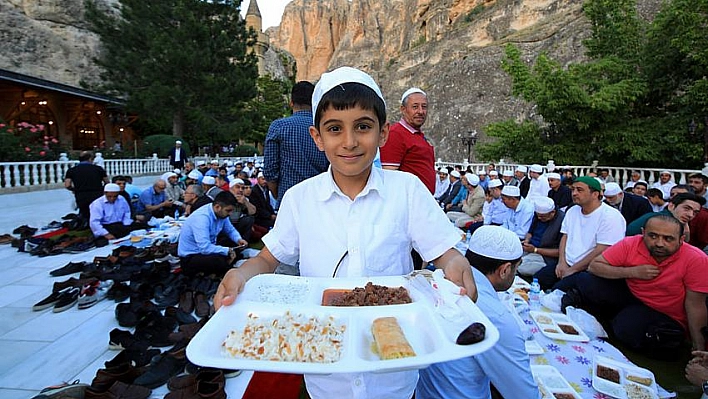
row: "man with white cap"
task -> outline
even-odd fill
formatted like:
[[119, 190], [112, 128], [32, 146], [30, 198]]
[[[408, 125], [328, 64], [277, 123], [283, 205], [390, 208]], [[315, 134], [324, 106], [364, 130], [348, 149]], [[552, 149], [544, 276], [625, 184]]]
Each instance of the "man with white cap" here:
[[673, 181], [671, 171], [665, 170], [660, 172], [659, 176], [659, 180], [652, 184], [651, 188], [656, 188], [662, 191], [663, 195], [663, 198], [665, 201], [670, 199], [670, 194], [671, 188], [677, 184]]
[[229, 184], [229, 190], [234, 196], [236, 198], [237, 204], [234, 210], [229, 217], [232, 224], [239, 232], [241, 234], [242, 238], [248, 241], [251, 236], [252, 228], [254, 224], [257, 208], [244, 193], [244, 187], [245, 181], [239, 178], [232, 178]]
[[637, 182], [641, 181], [641, 173], [636, 170], [631, 172], [630, 179], [624, 186], [625, 190], [628, 188], [633, 188]]
[[559, 248], [561, 237], [560, 229], [566, 213], [561, 210], [557, 209], [553, 200], [549, 198], [538, 198], [534, 203], [534, 208], [535, 214], [530, 229], [522, 243], [525, 254], [518, 270], [519, 274], [525, 276], [531, 276], [544, 267], [549, 266], [556, 267], [559, 256]]
[[453, 170], [450, 174], [450, 185], [445, 193], [438, 200], [439, 205], [440, 203], [441, 208], [445, 210], [448, 204], [451, 204], [453, 200], [458, 194], [462, 187], [461, 176], [460, 172]]
[[447, 213], [448, 218], [455, 223], [456, 227], [463, 229], [470, 222], [476, 221], [481, 219], [482, 211], [485, 199], [484, 191], [479, 184], [479, 179], [476, 174], [466, 173], [464, 177], [465, 177], [469, 186], [467, 196], [463, 202], [461, 212], [451, 211]]
[[532, 201], [538, 198], [547, 197], [550, 187], [547, 179], [545, 175], [543, 175], [543, 168], [538, 164], [534, 164], [529, 167], [529, 174], [530, 178], [529, 190], [525, 198]]
[[480, 180], [480, 185], [484, 191], [488, 190], [488, 184], [490, 181], [490, 179], [487, 175], [486, 169], [482, 169], [478, 171], [478, 176]]
[[215, 177], [206, 175], [202, 180], [202, 186], [205, 192], [205, 196], [209, 197], [212, 201], [219, 193], [224, 191], [220, 187], [216, 186], [216, 181]]
[[604, 197], [607, 204], [616, 209], [619, 210], [628, 225], [641, 216], [652, 211], [652, 207], [648, 200], [630, 193], [623, 192], [618, 184], [614, 182], [608, 182], [605, 186]]
[[444, 195], [448, 188], [449, 188], [450, 182], [448, 175], [449, 174], [447, 169], [443, 167], [438, 168], [438, 179], [436, 179], [436, 187], [434, 196], [437, 201], [442, 195]]
[[400, 170], [414, 174], [419, 178], [433, 195], [435, 191], [435, 171], [434, 167], [435, 159], [433, 146], [426, 138], [421, 129], [427, 118], [428, 108], [427, 94], [419, 88], [414, 87], [405, 91], [402, 96], [400, 110], [402, 119], [390, 126], [388, 140], [380, 149], [381, 164], [384, 169]]
[[251, 194], [249, 198], [251, 202], [256, 208], [255, 219], [255, 224], [267, 228], [273, 227], [276, 219], [276, 213], [271, 204], [271, 196], [264, 173], [259, 172], [257, 176], [257, 184], [253, 186]]
[[172, 200], [174, 205], [181, 208], [183, 205], [183, 201], [182, 203], [184, 192], [185, 190], [181, 187], [179, 183], [177, 174], [173, 172], [168, 172], [166, 179], [167, 183], [165, 193], [168, 200]]
[[211, 160], [209, 165], [209, 169], [206, 171], [205, 176], [211, 176], [216, 177], [219, 173], [219, 161], [215, 159]]
[[191, 184], [196, 184], [200, 185], [202, 184], [203, 176], [199, 171], [195, 169], [188, 173], [186, 177], [185, 182], [186, 186], [193, 185]]
[[[324, 150], [331, 164], [329, 171], [302, 182], [290, 189], [281, 204], [277, 222], [271, 231], [263, 237], [264, 246], [257, 256], [249, 259], [237, 269], [229, 271], [222, 281], [214, 298], [214, 308], [231, 305], [249, 279], [259, 274], [272, 273], [280, 263], [293, 264], [299, 261], [301, 277], [348, 277], [404, 275], [413, 271], [413, 263], [408, 249], [415, 248], [424, 260], [443, 270], [447, 279], [464, 288], [470, 298], [477, 299], [476, 288], [469, 263], [454, 247], [460, 242], [459, 232], [444, 215], [428, 190], [412, 174], [376, 168], [373, 163], [377, 150], [388, 138], [385, 102], [378, 86], [369, 75], [353, 68], [343, 67], [322, 75], [313, 93], [314, 125], [309, 132], [320, 150]], [[326, 375], [305, 374], [305, 385], [311, 398], [412, 398], [418, 377], [417, 369], [382, 373], [334, 373]]]
[[506, 185], [518, 186], [518, 182], [514, 176], [514, 172], [511, 170], [506, 169], [508, 170], [503, 171], [502, 174], [502, 179], [501, 179], [503, 184]]
[[503, 186], [501, 193], [501, 198], [503, 203], [510, 211], [507, 218], [502, 224], [503, 227], [515, 233], [520, 240], [523, 240], [528, 232], [534, 215], [534, 208], [532, 202], [521, 197], [519, 188], [514, 186]]
[[206, 164], [206, 161], [202, 160], [198, 161], [197, 162], [196, 167], [197, 165], [197, 170], [204, 176], [209, 169], [210, 168], [209, 165]]
[[490, 349], [478, 355], [447, 362], [433, 364], [419, 371], [419, 378], [415, 395], [417, 399], [440, 399], [491, 398], [490, 384], [494, 386], [504, 398], [513, 398], [536, 399], [540, 398], [540, 393], [531, 373], [529, 356], [525, 350], [525, 336], [508, 307], [499, 299], [498, 292], [506, 291], [512, 284], [523, 253], [519, 240], [512, 232], [498, 226], [482, 226], [474, 232], [466, 256], [472, 267], [479, 294], [476, 304], [499, 331], [499, 341]]
[[530, 186], [530, 182], [527, 176], [528, 170], [526, 166], [520, 165], [515, 169], [515, 176], [517, 180], [517, 187], [519, 187], [520, 191], [522, 197], [526, 197], [528, 193]]
[[182, 142], [179, 140], [177, 140], [174, 147], [170, 150], [169, 155], [169, 161], [170, 165], [174, 168], [182, 169], [187, 161], [188, 161], [188, 157], [187, 152], [182, 146]]
[[484, 225], [492, 225], [501, 226], [508, 217], [510, 211], [502, 201], [501, 196], [503, 185], [500, 180], [496, 179], [490, 181], [488, 190], [492, 197], [493, 198], [488, 209], [488, 217], [484, 219]]
[[552, 199], [555, 205], [559, 210], [566, 211], [568, 207], [572, 205], [572, 193], [569, 186], [562, 184], [562, 180], [560, 174], [553, 172], [545, 174], [550, 188], [546, 196]]
[[165, 192], [167, 184], [164, 180], [158, 179], [152, 186], [142, 191], [142, 192], [136, 205], [136, 219], [147, 221], [152, 217], [162, 218], [172, 210], [173, 202], [167, 198]]
[[90, 216], [89, 225], [94, 236], [97, 237], [102, 236], [109, 240], [127, 236], [131, 230], [132, 223], [130, 206], [126, 200], [119, 194], [120, 188], [117, 184], [109, 183], [104, 186], [104, 195], [93, 201], [89, 206], [90, 212]]

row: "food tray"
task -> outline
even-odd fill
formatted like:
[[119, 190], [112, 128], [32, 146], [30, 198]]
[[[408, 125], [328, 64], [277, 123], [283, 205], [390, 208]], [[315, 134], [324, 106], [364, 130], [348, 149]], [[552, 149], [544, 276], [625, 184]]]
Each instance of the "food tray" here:
[[[543, 334], [552, 339], [569, 341], [590, 342], [589, 338], [578, 325], [565, 315], [560, 313], [552, 313], [535, 311], [531, 311], [529, 314], [536, 323]], [[570, 334], [562, 331], [561, 326], [571, 326], [579, 334]]]
[[[543, 399], [582, 399], [572, 387], [563, 376], [555, 367], [546, 365], [531, 365], [531, 370], [534, 380], [538, 385]], [[568, 396], [561, 396], [564, 394]]]
[[[657, 387], [655, 377], [651, 371], [626, 363], [621, 362], [602, 356], [595, 356], [593, 364], [592, 381], [593, 388], [597, 391], [615, 398], [624, 399], [658, 399]], [[597, 375], [598, 366], [617, 371], [619, 379], [619, 383], [601, 377]], [[636, 380], [644, 379], [646, 383], [631, 381], [632, 378]], [[631, 395], [628, 391], [637, 392]]]
[[[294, 373], [322, 374], [364, 372], [381, 372], [424, 368], [431, 364], [467, 357], [486, 351], [499, 340], [499, 332], [490, 321], [468, 297], [462, 296], [456, 303], [463, 311], [463, 318], [453, 322], [443, 318], [423, 294], [412, 288], [404, 277], [379, 277], [344, 279], [298, 277], [266, 274], [253, 277], [247, 284], [233, 305], [221, 308], [197, 334], [187, 347], [187, 355], [190, 361], [198, 365], [222, 368]], [[264, 318], [282, 316], [288, 311], [292, 314], [322, 317], [333, 316], [338, 323], [346, 325], [340, 359], [332, 363], [312, 363], [258, 360], [231, 357], [222, 350], [222, 343], [230, 331], [242, 331], [250, 312]], [[409, 304], [384, 306], [344, 307], [320, 306], [323, 291], [330, 288], [349, 289], [363, 286], [370, 281], [375, 284], [393, 287], [403, 286], [408, 289], [413, 302]], [[370, 327], [375, 318], [391, 316], [396, 318], [408, 341], [416, 353], [414, 357], [381, 361], [372, 350], [373, 338]], [[456, 345], [455, 341], [460, 332], [474, 321], [485, 325], [486, 333], [483, 341], [467, 346]]]

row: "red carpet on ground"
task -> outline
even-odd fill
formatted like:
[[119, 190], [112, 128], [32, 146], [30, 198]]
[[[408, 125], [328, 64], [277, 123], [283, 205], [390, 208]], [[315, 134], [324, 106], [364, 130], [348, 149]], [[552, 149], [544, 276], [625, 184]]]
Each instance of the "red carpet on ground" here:
[[285, 399], [298, 399], [300, 394], [303, 383], [303, 376], [298, 374], [271, 373], [265, 372], [260, 372], [256, 371], [253, 376], [244, 394], [243, 399], [268, 399], [272, 398]]

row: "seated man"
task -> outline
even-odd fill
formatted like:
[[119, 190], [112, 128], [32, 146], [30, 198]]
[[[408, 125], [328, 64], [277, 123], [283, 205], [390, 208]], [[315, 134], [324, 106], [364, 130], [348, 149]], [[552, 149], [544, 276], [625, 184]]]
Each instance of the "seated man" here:
[[236, 198], [230, 192], [220, 192], [210, 206], [204, 206], [191, 214], [183, 224], [179, 238], [178, 249], [182, 269], [185, 275], [193, 276], [200, 272], [206, 275], [213, 274], [221, 276], [227, 272], [237, 257], [237, 251], [233, 248], [216, 245], [217, 236], [222, 231], [238, 246], [246, 246], [247, 242], [243, 240], [238, 232], [230, 222], [228, 218], [237, 206]]
[[197, 184], [194, 184], [187, 186], [184, 195], [184, 215], [188, 216], [202, 206], [206, 204], [211, 203], [211, 200], [205, 201], [202, 199], [205, 197], [203, 189], [201, 185]]
[[172, 201], [175, 206], [183, 207], [183, 200], [184, 190], [179, 183], [178, 175], [174, 172], [170, 172], [167, 176], [167, 183], [165, 192], [167, 199]]
[[[532, 202], [521, 197], [519, 188], [514, 186], [504, 186], [501, 192], [501, 197], [504, 204], [510, 211], [507, 218], [502, 224], [503, 227], [515, 233], [520, 240], [524, 240], [528, 232], [534, 215], [534, 207]], [[536, 197], [539, 198], [548, 198], [546, 197]]]
[[648, 184], [646, 181], [640, 180], [639, 179], [632, 187], [632, 193], [638, 196], [646, 198], [646, 196], [648, 188]]
[[462, 186], [461, 177], [460, 172], [456, 171], [451, 172], [449, 177], [450, 181], [450, 185], [445, 193], [438, 199], [438, 203], [439, 203], [442, 209], [446, 209], [446, 206], [451, 203], [454, 198], [456, 197]]
[[562, 223], [565, 217], [565, 212], [556, 208], [554, 201], [549, 198], [537, 198], [534, 203], [535, 214], [530, 228], [522, 244], [525, 254], [522, 259], [522, 262], [518, 269], [519, 274], [525, 276], [532, 276], [542, 268], [548, 266], [555, 268], [558, 262], [560, 241], [562, 236], [560, 231]]
[[216, 196], [221, 192], [225, 192], [220, 187], [216, 186], [216, 179], [212, 176], [206, 175], [202, 180], [202, 186], [205, 192], [204, 194], [212, 200], [214, 200]]
[[599, 318], [610, 321], [614, 334], [623, 344], [652, 356], [663, 358], [675, 358], [682, 354], [676, 350], [681, 346], [688, 332], [694, 349], [705, 350], [705, 339], [700, 329], [707, 324], [706, 297], [708, 290], [708, 256], [698, 249], [684, 243], [682, 222], [670, 215], [657, 214], [647, 220], [642, 235], [627, 237], [607, 250], [591, 262], [588, 273], [582, 273], [576, 280], [576, 288], [569, 290], [562, 300], [563, 307], [572, 306], [582, 308]]
[[120, 175], [116, 175], [111, 178], [111, 183], [117, 184], [120, 188], [119, 195], [123, 197], [129, 205], [130, 206], [132, 202], [132, 200], [131, 196], [126, 190], [126, 185], [127, 183], [125, 177]]
[[476, 230], [472, 237], [470, 248], [466, 256], [472, 266], [472, 270], [478, 291], [477, 305], [499, 331], [500, 340], [489, 350], [474, 356], [446, 362], [433, 364], [419, 371], [419, 378], [415, 395], [417, 399], [491, 398], [490, 383], [497, 389], [504, 398], [518, 398], [531, 399], [540, 398], [539, 389], [531, 374], [529, 356], [525, 350], [525, 338], [509, 308], [501, 302], [497, 294], [508, 289], [514, 281], [516, 267], [523, 252], [516, 236], [509, 231], [497, 226], [483, 226]]
[[561, 183], [561, 178], [560, 174], [551, 172], [546, 174], [550, 188], [547, 195], [550, 198], [554, 201], [556, 208], [565, 212], [568, 207], [572, 205], [572, 195], [570, 187]]
[[257, 176], [257, 184], [252, 187], [250, 195], [245, 196], [255, 208], [255, 224], [267, 228], [273, 227], [276, 217], [275, 211], [271, 205], [271, 198], [272, 196], [268, 188], [266, 180], [263, 173], [259, 173]]
[[119, 194], [120, 188], [117, 184], [111, 183], [104, 186], [104, 196], [100, 197], [92, 202], [89, 207], [90, 211], [90, 216], [89, 225], [94, 236], [97, 237], [102, 236], [109, 240], [127, 236], [130, 232], [132, 223], [130, 207], [124, 197]]
[[463, 201], [461, 212], [452, 211], [447, 213], [448, 218], [456, 224], [454, 225], [462, 230], [469, 223], [483, 220], [482, 215], [483, 206], [485, 202], [485, 196], [483, 188], [479, 184], [479, 178], [475, 174], [467, 173], [465, 177], [469, 185], [467, 196]]
[[690, 241], [690, 233], [689, 224], [698, 214], [701, 208], [705, 203], [705, 198], [696, 195], [691, 193], [686, 192], [675, 195], [671, 200], [666, 208], [660, 212], [646, 214], [636, 220], [627, 226], [626, 231], [626, 236], [641, 234], [641, 230], [649, 218], [657, 214], [663, 214], [672, 215], [682, 223], [684, 224], [685, 241]]
[[245, 183], [242, 179], [232, 178], [230, 185], [229, 191], [233, 194], [236, 199], [237, 203], [236, 207], [229, 217], [232, 224], [239, 232], [243, 239], [249, 240], [251, 235], [257, 209], [255, 205], [251, 203], [244, 193], [244, 187]]
[[447, 212], [453, 211], [460, 212], [462, 211], [462, 203], [466, 198], [468, 194], [469, 184], [467, 180], [467, 175], [461, 175], [460, 182], [460, 189], [457, 194], [450, 203], [445, 206], [444, 210]]
[[652, 207], [653, 212], [659, 212], [663, 210], [667, 205], [667, 201], [663, 198], [664, 194], [660, 189], [656, 188], [652, 188], [647, 191], [646, 196]]
[[652, 209], [651, 205], [647, 199], [628, 193], [624, 193], [618, 184], [613, 182], [610, 182], [606, 184], [604, 194], [605, 202], [612, 207], [619, 210], [628, 225], [638, 218], [647, 213], [651, 213]]
[[158, 179], [152, 186], [144, 190], [140, 195], [139, 200], [136, 205], [136, 218], [146, 221], [150, 220], [151, 217], [161, 218], [170, 213], [173, 202], [166, 197], [165, 191], [167, 183], [163, 179]]

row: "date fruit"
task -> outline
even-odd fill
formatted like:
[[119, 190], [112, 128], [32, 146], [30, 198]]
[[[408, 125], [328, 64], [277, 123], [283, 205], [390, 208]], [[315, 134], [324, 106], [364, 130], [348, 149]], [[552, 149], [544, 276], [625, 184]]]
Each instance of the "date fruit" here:
[[456, 343], [459, 345], [468, 345], [476, 343], [481, 341], [484, 339], [486, 330], [485, 326], [482, 323], [476, 322], [470, 325], [461, 332], [457, 338]]

